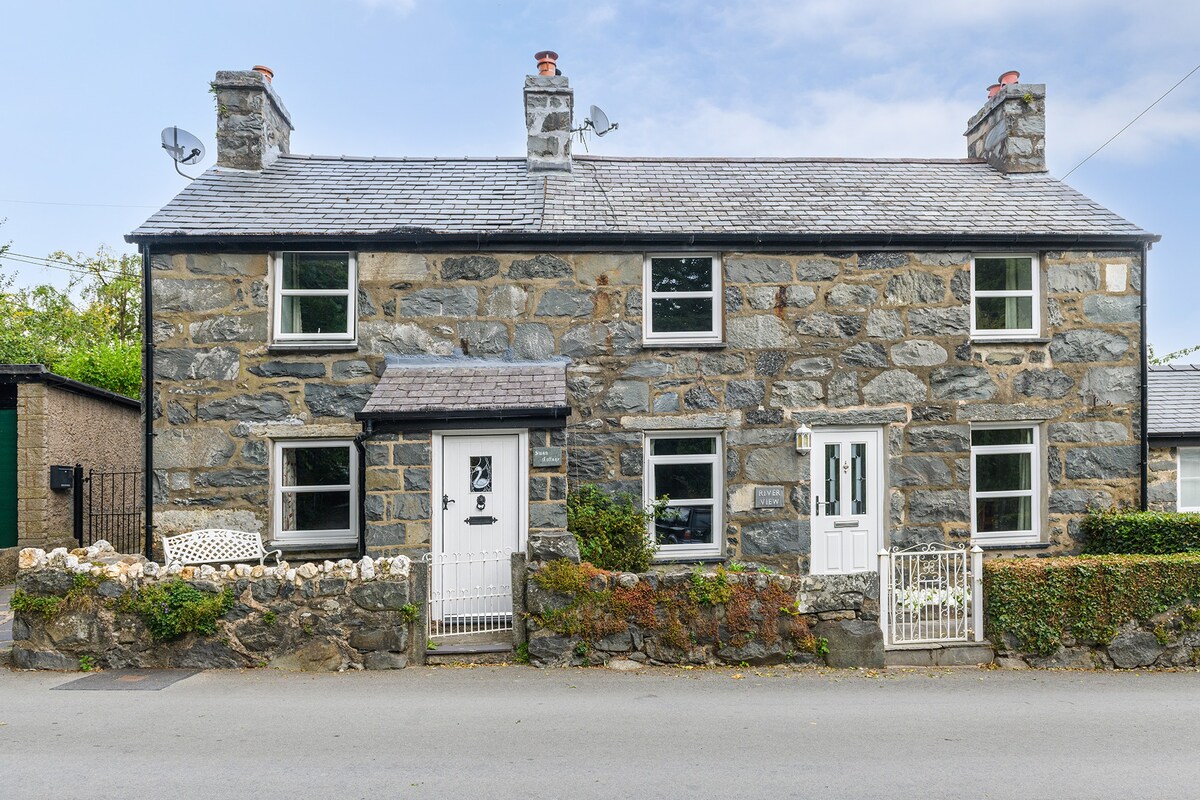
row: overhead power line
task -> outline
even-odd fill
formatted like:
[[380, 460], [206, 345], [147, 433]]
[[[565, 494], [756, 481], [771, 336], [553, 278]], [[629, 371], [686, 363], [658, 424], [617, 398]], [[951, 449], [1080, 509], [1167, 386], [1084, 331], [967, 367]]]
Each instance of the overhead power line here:
[[[54, 269], [73, 272], [83, 275], [90, 274], [94, 271], [76, 263], [6, 251], [0, 254], [0, 259], [27, 265], [39, 266]], [[104, 268], [96, 268], [95, 271], [114, 277], [121, 277], [122, 273], [115, 270]]]
[[1069, 170], [1060, 180], [1064, 180], [1123, 133], [1172, 92], [1195, 73], [1200, 70], [1200, 63], [1171, 87], [1099, 147]]

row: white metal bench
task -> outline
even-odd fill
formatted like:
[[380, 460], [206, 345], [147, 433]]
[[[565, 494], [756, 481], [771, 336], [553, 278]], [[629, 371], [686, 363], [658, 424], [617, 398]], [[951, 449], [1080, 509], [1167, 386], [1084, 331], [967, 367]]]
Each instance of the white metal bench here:
[[221, 529], [204, 529], [162, 538], [165, 563], [169, 565], [175, 563], [186, 565], [233, 563], [244, 562], [256, 559], [261, 566], [266, 556], [274, 556], [278, 565], [281, 555], [281, 550], [266, 551], [258, 533]]

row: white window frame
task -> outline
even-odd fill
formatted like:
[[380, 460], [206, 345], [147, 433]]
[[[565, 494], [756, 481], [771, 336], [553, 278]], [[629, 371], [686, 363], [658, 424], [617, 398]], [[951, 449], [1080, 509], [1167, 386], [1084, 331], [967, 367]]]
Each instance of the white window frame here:
[[[711, 499], [713, 510], [713, 542], [709, 544], [659, 544], [654, 561], [684, 560], [724, 555], [724, 516], [725, 494], [724, 489], [725, 453], [722, 433], [718, 431], [658, 431], [643, 434], [643, 488], [644, 502], [649, 505], [655, 502], [658, 496], [655, 485], [654, 464], [686, 464], [709, 463], [713, 473], [713, 495]], [[714, 453], [709, 455], [652, 456], [652, 442], [658, 439], [690, 439], [713, 439], [715, 443]], [[709, 498], [670, 500], [667, 508], [707, 503]], [[647, 529], [647, 535], [651, 542], [657, 542], [652, 521]]]
[[[352, 439], [301, 439], [274, 440], [272, 444], [271, 482], [273, 518], [272, 523], [273, 540], [277, 543], [309, 545], [357, 545], [359, 538], [359, 466], [358, 449]], [[349, 500], [350, 508], [349, 529], [336, 529], [309, 531], [282, 531], [284, 493], [298, 493], [340, 491], [349, 490]], [[283, 487], [283, 456], [287, 449], [338, 447], [349, 449], [349, 485], [339, 484]]]
[[[723, 266], [720, 254], [703, 252], [645, 253], [643, 269], [643, 341], [648, 344], [661, 345], [680, 345], [722, 343], [723, 339]], [[652, 292], [652, 260], [656, 258], [710, 258], [712, 267], [712, 287], [710, 291]], [[712, 298], [712, 319], [709, 331], [683, 332], [653, 332], [653, 299], [674, 298], [686, 299], [695, 298]]]
[[[357, 254], [353, 251], [286, 250], [272, 253], [273, 342], [282, 343], [351, 343], [356, 341], [357, 301], [358, 297]], [[345, 333], [295, 333], [282, 331], [282, 312], [283, 298], [291, 296], [347, 296], [347, 329]], [[346, 255], [348, 262], [348, 286], [344, 289], [283, 289], [283, 259], [286, 254], [307, 254], [311, 253], [326, 255]]]
[[[1041, 280], [1040, 261], [1037, 253], [979, 253], [972, 256], [970, 267], [970, 321], [971, 337], [975, 339], [1007, 339], [1038, 338], [1041, 333]], [[992, 290], [976, 291], [976, 260], [988, 258], [1029, 258], [1031, 262], [1031, 288], [1027, 290], [998, 291]], [[1031, 328], [995, 330], [987, 329], [981, 330], [977, 328], [976, 299], [989, 297], [1030, 297], [1032, 307]]]
[[[1014, 422], [972, 425], [970, 431], [1005, 429], [1028, 429], [1032, 431], [1031, 443], [1008, 445], [970, 445], [970, 514], [972, 542], [983, 545], [1035, 544], [1041, 542], [1042, 514], [1042, 463], [1040, 429], [1038, 423]], [[1010, 454], [1029, 454], [1031, 470], [1030, 490], [979, 492], [976, 485], [977, 467], [977, 455]], [[1031, 500], [1031, 531], [1005, 531], [980, 533], [977, 528], [977, 499], [1014, 497], [1029, 496]]]
[[[1187, 506], [1183, 505], [1183, 481], [1184, 479], [1182, 467], [1183, 461], [1182, 456], [1184, 450], [1200, 450], [1200, 447], [1176, 447], [1176, 510], [1180, 512], [1200, 512], [1200, 506]], [[1200, 479], [1200, 474], [1192, 478], [1195, 479]]]

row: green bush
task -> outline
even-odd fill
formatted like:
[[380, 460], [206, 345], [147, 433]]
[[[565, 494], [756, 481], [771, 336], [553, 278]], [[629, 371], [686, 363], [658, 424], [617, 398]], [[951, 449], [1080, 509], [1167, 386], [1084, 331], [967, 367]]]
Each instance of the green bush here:
[[650, 524], [666, 508], [666, 497], [649, 507], [643, 507], [639, 501], [627, 493], [612, 495], [593, 485], [586, 485], [567, 496], [568, 529], [577, 539], [582, 560], [602, 569], [616, 571], [642, 572], [648, 569], [657, 547], [648, 534]]
[[129, 598], [130, 609], [143, 618], [153, 638], [162, 640], [175, 638], [189, 632], [212, 634], [216, 632], [216, 622], [234, 606], [234, 594], [232, 588], [227, 587], [219, 594], [202, 592], [182, 580], [175, 580], [170, 582], [145, 585]]
[[139, 345], [118, 343], [101, 342], [92, 346], [81, 348], [68, 353], [54, 364], [54, 371], [62, 376], [128, 396], [137, 398], [141, 387], [141, 354]]
[[1186, 601], [1200, 599], [1200, 553], [1180, 553], [1167, 555], [1104, 555], [1035, 559], [998, 559], [985, 562], [983, 576], [988, 636], [998, 644], [1006, 634], [1013, 637], [1019, 650], [1047, 655], [1068, 640], [1105, 643], [1112, 641], [1121, 625], [1132, 620], [1144, 620]]
[[1200, 513], [1183, 513], [1115, 510], [1093, 512], [1083, 520], [1082, 529], [1085, 536], [1085, 551], [1090, 554], [1166, 554], [1200, 550]]

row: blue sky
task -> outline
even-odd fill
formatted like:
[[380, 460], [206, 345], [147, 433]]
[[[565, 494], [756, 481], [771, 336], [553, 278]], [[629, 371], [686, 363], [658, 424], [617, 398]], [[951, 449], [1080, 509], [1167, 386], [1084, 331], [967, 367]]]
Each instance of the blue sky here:
[[[966, 154], [962, 131], [1000, 71], [1019, 68], [1026, 81], [1048, 84], [1048, 153], [1051, 173], [1061, 176], [1200, 62], [1200, 3], [1156, 0], [913, 0], [909, 3], [842, 0], [761, 0], [751, 3], [619, 0], [514, 2], [435, 0], [312, 0], [98, 3], [45, 1], [3, 4], [0, 103], [0, 236], [15, 252], [43, 256], [57, 249], [92, 252], [102, 243], [125, 250], [121, 236], [183, 186], [158, 146], [159, 130], [174, 123], [194, 132], [213, 150], [214, 110], [207, 86], [215, 71], [269, 64], [296, 126], [292, 144], [295, 152], [366, 155], [517, 155], [524, 152], [521, 85], [538, 49], [555, 49], [576, 91], [577, 107], [600, 104], [622, 128], [591, 146], [601, 154], [958, 157]], [[1069, 178], [1073, 186], [1164, 238], [1151, 253], [1149, 276], [1150, 338], [1159, 352], [1200, 343], [1194, 308], [1200, 290], [1200, 72]], [[18, 271], [17, 282], [63, 281], [66, 273]]]

